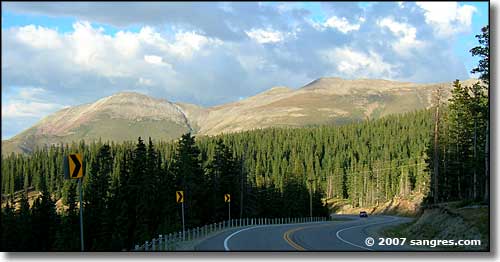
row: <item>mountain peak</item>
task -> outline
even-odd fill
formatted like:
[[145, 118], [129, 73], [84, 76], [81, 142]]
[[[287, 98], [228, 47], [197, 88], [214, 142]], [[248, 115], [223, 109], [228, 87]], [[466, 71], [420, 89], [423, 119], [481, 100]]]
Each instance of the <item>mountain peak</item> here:
[[276, 86], [272, 87], [272, 88], [268, 90], [263, 92], [264, 93], [269, 94], [273, 93], [272, 94], [283, 92], [288, 92], [293, 90], [288, 87], [284, 86]]
[[[380, 117], [391, 114], [413, 111], [430, 107], [432, 91], [435, 86], [445, 86], [451, 90], [451, 83], [420, 84], [378, 79], [345, 79], [338, 77], [321, 77], [297, 90], [282, 86], [276, 86], [263, 92], [236, 102], [204, 108], [195, 105], [176, 102], [174, 103], [133, 91], [119, 92], [90, 103], [63, 109], [45, 118], [34, 126], [4, 143], [10, 152], [22, 150], [29, 153], [36, 145], [84, 140], [102, 139], [113, 141], [133, 140], [140, 136], [145, 137], [149, 136], [164, 139], [178, 138], [182, 133], [195, 131], [197, 135], [214, 135], [268, 127], [283, 126], [296, 127], [321, 124], [342, 123], [346, 121]], [[473, 80], [467, 80], [467, 84]]]
[[127, 96], [132, 97], [137, 96], [142, 97], [146, 96], [147, 98], [147, 95], [138, 92], [132, 91], [122, 91], [115, 93], [110, 96], [111, 97], [122, 97]]

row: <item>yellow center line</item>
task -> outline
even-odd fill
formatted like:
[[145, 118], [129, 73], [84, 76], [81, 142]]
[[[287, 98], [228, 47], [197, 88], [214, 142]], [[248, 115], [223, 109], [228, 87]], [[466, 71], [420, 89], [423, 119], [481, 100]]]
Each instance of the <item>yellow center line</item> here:
[[293, 241], [291, 238], [291, 234], [292, 234], [297, 231], [305, 228], [307, 227], [298, 227], [300, 228], [295, 228], [287, 231], [284, 233], [283, 238], [288, 244], [297, 250], [301, 251], [305, 251], [306, 249]]
[[299, 228], [294, 228], [285, 232], [283, 236], [283, 239], [291, 246], [297, 250], [301, 251], [305, 251], [308, 249], [306, 249], [297, 243], [292, 240], [292, 234], [296, 232], [307, 228], [325, 226], [330, 225], [330, 223], [327, 224], [317, 225], [298, 227]]

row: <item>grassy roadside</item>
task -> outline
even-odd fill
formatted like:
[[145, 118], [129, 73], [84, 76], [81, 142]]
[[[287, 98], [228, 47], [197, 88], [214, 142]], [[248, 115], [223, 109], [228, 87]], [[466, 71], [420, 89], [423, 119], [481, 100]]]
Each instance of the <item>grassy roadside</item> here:
[[379, 232], [381, 236], [395, 238], [404, 237], [410, 240], [438, 239], [449, 240], [481, 240], [481, 246], [450, 246], [424, 247], [412, 246], [417, 250], [430, 250], [451, 251], [487, 251], [489, 248], [489, 208], [482, 206], [470, 206], [460, 207], [457, 203], [429, 209], [425, 209], [420, 217], [412, 222], [384, 228]]

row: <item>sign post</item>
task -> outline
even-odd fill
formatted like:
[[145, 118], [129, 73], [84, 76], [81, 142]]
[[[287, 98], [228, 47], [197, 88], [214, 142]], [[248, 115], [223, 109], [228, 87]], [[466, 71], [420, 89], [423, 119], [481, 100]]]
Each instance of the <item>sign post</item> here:
[[78, 182], [79, 184], [79, 192], [80, 190], [79, 197], [79, 203], [80, 223], [80, 227], [81, 251], [84, 251], [84, 247], [83, 222], [83, 215], [82, 198], [82, 194], [83, 196], [82, 189], [82, 179], [84, 178], [79, 178]]
[[176, 201], [177, 203], [181, 203], [182, 215], [182, 237], [184, 241], [185, 239], [185, 227], [184, 210], [184, 195], [183, 191], [176, 191]]
[[71, 154], [66, 158], [64, 158], [63, 166], [66, 179], [78, 179], [79, 195], [79, 204], [80, 226], [80, 233], [81, 251], [84, 251], [84, 246], [83, 223], [83, 206], [82, 202], [83, 194], [82, 190], [83, 170], [83, 163], [81, 154]]
[[231, 212], [230, 205], [231, 207], [230, 203], [231, 201], [230, 197], [230, 194], [225, 194], [224, 197], [225, 202], [228, 203], [228, 211], [229, 223], [231, 223]]

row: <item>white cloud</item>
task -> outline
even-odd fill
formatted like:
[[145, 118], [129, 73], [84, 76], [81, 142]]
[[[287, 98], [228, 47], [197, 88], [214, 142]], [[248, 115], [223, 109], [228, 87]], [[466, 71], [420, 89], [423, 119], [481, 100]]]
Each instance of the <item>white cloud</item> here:
[[163, 63], [163, 58], [159, 56], [153, 55], [144, 55], [144, 60], [148, 63], [155, 65], [163, 66], [167, 65], [164, 61]]
[[275, 30], [269, 29], [253, 29], [249, 31], [245, 31], [248, 37], [252, 39], [260, 44], [271, 43], [276, 43], [284, 41], [284, 37], [283, 33], [280, 32]]
[[60, 109], [66, 107], [63, 105], [51, 103], [34, 102], [32, 101], [27, 102], [15, 100], [5, 105], [2, 105], [2, 117], [12, 118], [15, 117], [34, 117], [39, 118]]
[[223, 42], [217, 39], [208, 38], [195, 32], [178, 32], [175, 36], [175, 41], [170, 47], [170, 51], [182, 57], [187, 58], [191, 58], [196, 52], [201, 51], [204, 47], [209, 45], [212, 47], [217, 46], [222, 44]]
[[34, 48], [41, 49], [53, 49], [61, 47], [61, 42], [58, 36], [58, 31], [50, 29], [39, 26], [31, 25], [26, 25], [28, 26], [21, 27], [16, 31], [15, 36], [21, 43], [28, 45]]
[[399, 54], [403, 56], [407, 56], [411, 53], [412, 49], [417, 50], [425, 46], [424, 42], [417, 40], [417, 32], [416, 28], [408, 24], [395, 21], [391, 17], [387, 17], [383, 19], [376, 22], [379, 26], [383, 28], [388, 28], [393, 34], [399, 38], [399, 41], [392, 44], [393, 49]]
[[359, 30], [361, 25], [365, 20], [363, 17], [360, 17], [359, 20], [360, 23], [351, 23], [344, 17], [340, 18], [336, 16], [333, 16], [328, 19], [327, 19], [323, 25], [325, 27], [334, 28], [345, 34], [351, 31], [355, 31]]
[[145, 78], [141, 77], [140, 77], [137, 82], [137, 85], [146, 86], [153, 86], [153, 81], [150, 79]]
[[472, 21], [473, 12], [477, 12], [476, 7], [469, 5], [460, 5], [456, 2], [418, 2], [415, 4], [424, 10], [425, 19], [426, 23], [431, 25], [434, 27], [434, 31], [437, 36], [444, 37], [448, 37], [458, 33], [469, 32]]
[[34, 100], [39, 100], [38, 96], [45, 94], [46, 92], [47, 91], [43, 88], [39, 87], [23, 87], [25, 88], [20, 88], [19, 95], [19, 97], [23, 99]]
[[346, 34], [352, 31], [358, 31], [363, 23], [366, 21], [365, 17], [361, 16], [357, 18], [357, 23], [351, 22], [344, 17], [342, 17], [332, 16], [322, 23], [310, 19], [306, 19], [307, 22], [314, 28], [319, 31], [323, 31], [328, 28], [333, 28], [343, 33], [344, 34]]
[[387, 62], [378, 54], [373, 51], [366, 53], [354, 50], [349, 47], [338, 47], [336, 48], [318, 52], [319, 54], [327, 64], [331, 65], [335, 68], [335, 72], [332, 74], [353, 78], [358, 78], [362, 77], [369, 78], [377, 78], [392, 79], [394, 76], [394, 72], [395, 66]]

